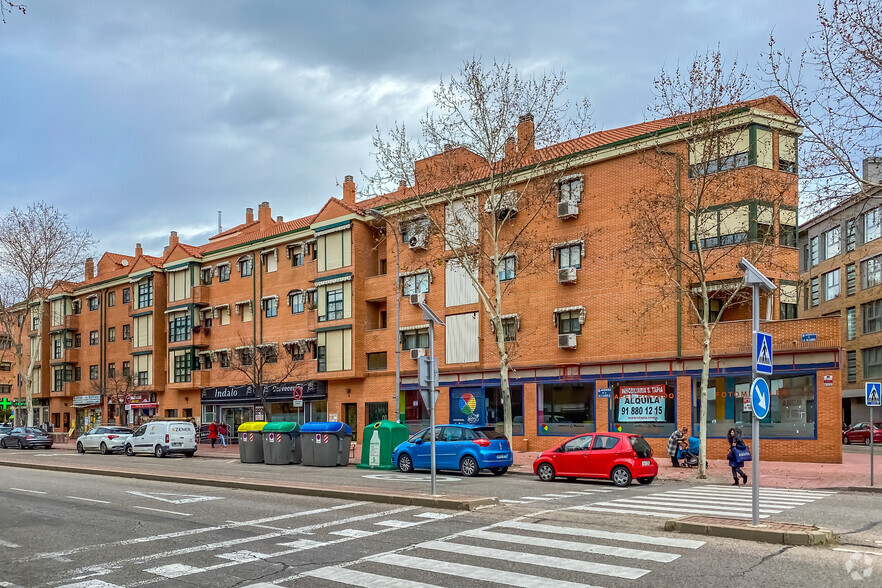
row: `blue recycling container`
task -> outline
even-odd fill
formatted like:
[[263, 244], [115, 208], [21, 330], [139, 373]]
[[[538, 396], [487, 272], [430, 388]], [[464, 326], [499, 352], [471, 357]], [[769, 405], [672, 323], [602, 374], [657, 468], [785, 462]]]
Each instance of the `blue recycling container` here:
[[341, 465], [349, 465], [349, 457], [352, 434], [350, 427], [344, 423], [338, 422], [309, 422], [300, 427], [300, 438], [302, 446], [302, 465], [310, 466], [329, 467]]

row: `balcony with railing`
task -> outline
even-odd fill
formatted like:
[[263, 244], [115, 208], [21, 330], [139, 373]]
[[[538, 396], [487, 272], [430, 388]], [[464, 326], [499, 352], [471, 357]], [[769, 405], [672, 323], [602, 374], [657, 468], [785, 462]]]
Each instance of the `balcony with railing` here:
[[[841, 347], [841, 318], [837, 316], [773, 321], [760, 321], [760, 331], [772, 334], [774, 352], [807, 351], [818, 349], [836, 349]], [[712, 338], [711, 348], [713, 356], [730, 355], [750, 355], [752, 351], [752, 326], [750, 320], [740, 320], [719, 323], [715, 328]], [[684, 337], [684, 355], [701, 355], [702, 343], [702, 329], [700, 325], [691, 325]]]
[[202, 348], [207, 348], [210, 344], [211, 327], [198, 325], [192, 328], [192, 342], [195, 347]]

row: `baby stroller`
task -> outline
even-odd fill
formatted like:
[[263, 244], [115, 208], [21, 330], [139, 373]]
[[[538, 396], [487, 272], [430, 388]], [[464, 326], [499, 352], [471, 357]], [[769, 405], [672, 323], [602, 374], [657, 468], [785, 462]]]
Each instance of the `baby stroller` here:
[[698, 466], [699, 462], [699, 452], [700, 438], [692, 436], [688, 440], [688, 448], [679, 448], [677, 454], [678, 460], [681, 460], [681, 467], [693, 468]]

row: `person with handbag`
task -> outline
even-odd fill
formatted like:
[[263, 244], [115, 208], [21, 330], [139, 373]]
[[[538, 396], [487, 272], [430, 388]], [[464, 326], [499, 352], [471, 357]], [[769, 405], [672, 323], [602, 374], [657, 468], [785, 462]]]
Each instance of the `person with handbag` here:
[[748, 476], [743, 472], [742, 468], [745, 462], [751, 460], [750, 450], [740, 437], [735, 439], [735, 444], [731, 446], [727, 458], [732, 471], [734, 481], [733, 486], [739, 486], [739, 474], [742, 479], [745, 486], [748, 481]]

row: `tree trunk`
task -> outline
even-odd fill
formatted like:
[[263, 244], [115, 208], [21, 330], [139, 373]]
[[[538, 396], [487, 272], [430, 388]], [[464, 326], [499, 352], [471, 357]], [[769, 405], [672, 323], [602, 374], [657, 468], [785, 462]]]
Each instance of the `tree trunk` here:
[[707, 434], [706, 430], [707, 424], [707, 394], [709, 373], [709, 369], [711, 358], [710, 350], [711, 330], [705, 322], [703, 333], [703, 346], [702, 367], [700, 387], [700, 394], [699, 437], [700, 441], [699, 450], [699, 468], [698, 475], [699, 479], [703, 479], [707, 478], [707, 470], [706, 466], [707, 454], [707, 446], [706, 448]]

